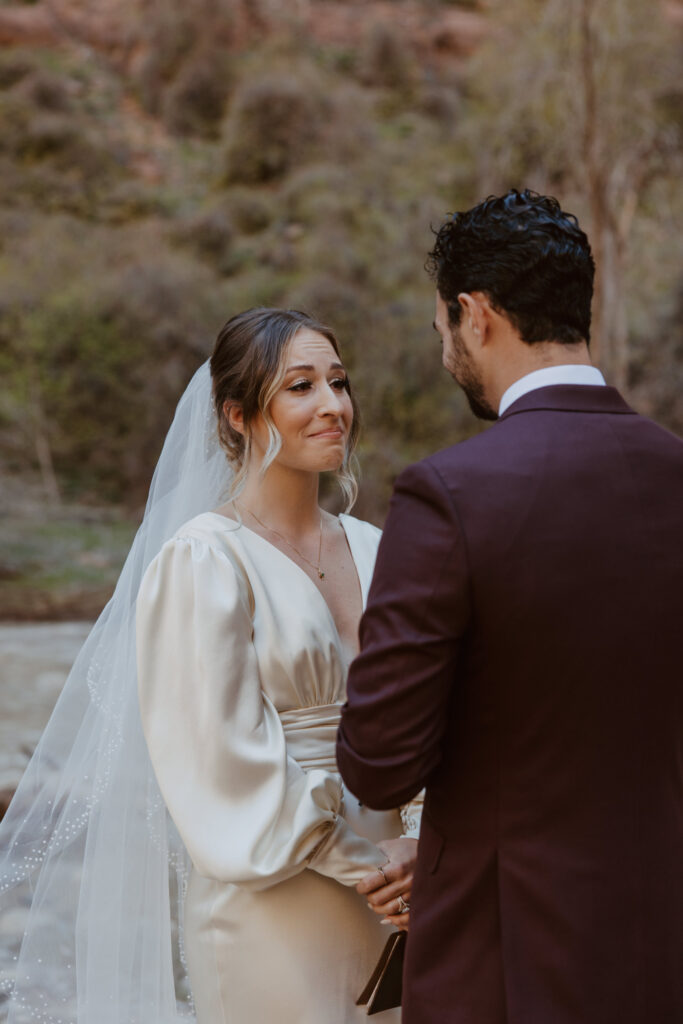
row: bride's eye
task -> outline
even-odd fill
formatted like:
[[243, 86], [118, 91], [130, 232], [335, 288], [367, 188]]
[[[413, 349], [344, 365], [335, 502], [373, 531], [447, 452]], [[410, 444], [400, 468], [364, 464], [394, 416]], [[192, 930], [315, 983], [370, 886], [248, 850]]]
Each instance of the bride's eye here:
[[347, 376], [333, 379], [330, 383], [331, 387], [338, 391], [347, 390], [349, 382]]
[[312, 386], [309, 380], [304, 379], [299, 381], [298, 381], [288, 387], [287, 390], [291, 391], [300, 392], [307, 390]]

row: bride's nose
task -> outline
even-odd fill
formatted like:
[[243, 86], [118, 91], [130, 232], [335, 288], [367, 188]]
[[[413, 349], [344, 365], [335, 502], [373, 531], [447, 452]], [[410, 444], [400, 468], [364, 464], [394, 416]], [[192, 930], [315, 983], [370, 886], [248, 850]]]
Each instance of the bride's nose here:
[[318, 415], [327, 415], [331, 414], [337, 416], [342, 412], [343, 406], [342, 395], [327, 383], [321, 390], [318, 411]]

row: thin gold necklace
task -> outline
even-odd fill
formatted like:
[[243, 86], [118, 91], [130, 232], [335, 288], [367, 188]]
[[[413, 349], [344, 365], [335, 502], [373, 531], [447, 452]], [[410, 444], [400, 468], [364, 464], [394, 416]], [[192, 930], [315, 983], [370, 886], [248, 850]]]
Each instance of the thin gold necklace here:
[[321, 558], [323, 534], [323, 521], [322, 514], [320, 514], [320, 521], [319, 544], [317, 565], [309, 559], [293, 544], [283, 535], [276, 530], [262, 522], [250, 509], [245, 506], [244, 507], [249, 514], [262, 528], [276, 536], [291, 548], [294, 552], [317, 572], [318, 576], [321, 580], [325, 578], [325, 572], [321, 567]]

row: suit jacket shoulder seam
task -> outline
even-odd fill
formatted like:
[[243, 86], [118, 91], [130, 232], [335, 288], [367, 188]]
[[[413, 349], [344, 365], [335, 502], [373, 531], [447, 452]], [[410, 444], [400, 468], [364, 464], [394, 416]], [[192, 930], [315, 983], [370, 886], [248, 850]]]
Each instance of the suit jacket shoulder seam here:
[[508, 419], [514, 416], [528, 413], [545, 412], [553, 412], [566, 413], [572, 415], [578, 414], [593, 415], [601, 415], [636, 416], [639, 414], [634, 410], [629, 408], [621, 409], [588, 409], [560, 408], [556, 406], [540, 405], [531, 407], [516, 409], [512, 407], [503, 414], [497, 421], [498, 424], [502, 424]]

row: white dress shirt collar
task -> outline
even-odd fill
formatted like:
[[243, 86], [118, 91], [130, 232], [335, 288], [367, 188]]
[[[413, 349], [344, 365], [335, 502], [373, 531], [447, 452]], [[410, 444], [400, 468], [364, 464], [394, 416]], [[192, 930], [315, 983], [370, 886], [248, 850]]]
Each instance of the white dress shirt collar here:
[[606, 383], [602, 374], [597, 367], [581, 364], [566, 364], [553, 366], [537, 370], [525, 375], [516, 381], [504, 392], [499, 405], [499, 417], [518, 399], [533, 390], [547, 386], [560, 384], [601, 386]]

